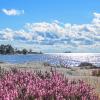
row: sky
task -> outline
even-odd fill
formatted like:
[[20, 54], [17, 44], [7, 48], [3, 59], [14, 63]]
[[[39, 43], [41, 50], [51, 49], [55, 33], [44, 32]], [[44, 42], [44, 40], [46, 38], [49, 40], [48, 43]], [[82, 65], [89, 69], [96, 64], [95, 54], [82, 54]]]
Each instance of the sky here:
[[48, 53], [58, 53], [62, 52], [69, 51], [76, 53], [100, 53], [100, 1], [98, 0], [0, 0], [0, 44], [10, 44], [16, 48], [24, 48], [31, 49], [34, 51], [40, 51]]

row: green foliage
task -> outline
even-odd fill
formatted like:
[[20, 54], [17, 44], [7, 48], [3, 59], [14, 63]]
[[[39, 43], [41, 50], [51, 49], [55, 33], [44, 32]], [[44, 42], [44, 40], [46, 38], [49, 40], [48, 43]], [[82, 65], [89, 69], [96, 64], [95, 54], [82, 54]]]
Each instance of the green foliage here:
[[0, 54], [13, 54], [14, 52], [14, 48], [10, 45], [0, 45]]
[[22, 52], [23, 54], [27, 54], [29, 52], [25, 49], [23, 49]]

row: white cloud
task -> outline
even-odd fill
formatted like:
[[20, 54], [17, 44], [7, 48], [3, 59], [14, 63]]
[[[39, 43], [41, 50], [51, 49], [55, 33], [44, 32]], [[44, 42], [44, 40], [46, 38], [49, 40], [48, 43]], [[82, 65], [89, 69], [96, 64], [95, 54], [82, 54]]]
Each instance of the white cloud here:
[[20, 10], [12, 9], [4, 9], [0, 10], [3, 11], [1, 12], [9, 16], [14, 16], [24, 14], [24, 10]]
[[95, 17], [100, 19], [100, 13], [95, 13], [97, 12], [93, 13]]
[[38, 42], [42, 42], [40, 41], [44, 40], [44, 37], [40, 36], [38, 36], [37, 39]]
[[0, 31], [1, 38], [7, 40], [5, 39], [9, 40], [13, 40], [13, 30], [9, 28], [5, 28], [7, 29], [2, 29], [4, 30]]
[[[36, 23], [26, 23], [24, 27], [22, 29], [18, 30], [8, 29], [4, 29], [0, 31], [0, 39], [10, 39], [18, 41], [22, 41], [28, 45], [28, 44], [30, 45], [41, 46], [40, 50], [41, 49], [45, 51], [44, 49], [53, 51], [53, 49], [56, 53], [58, 48], [59, 50], [59, 52], [64, 50], [68, 48], [73, 51], [78, 52], [87, 52], [91, 51], [95, 52], [94, 48], [96, 50], [100, 48], [100, 14], [98, 13], [94, 13], [94, 17], [90, 24], [80, 24], [60, 23], [60, 22], [56, 20], [51, 23], [46, 22]], [[45, 48], [46, 46], [51, 48], [52, 49]]]
[[26, 39], [31, 41], [32, 39], [32, 34], [29, 33], [22, 29], [21, 30], [15, 31], [14, 30], [15, 36], [15, 37], [19, 36], [17, 37], [22, 37]]

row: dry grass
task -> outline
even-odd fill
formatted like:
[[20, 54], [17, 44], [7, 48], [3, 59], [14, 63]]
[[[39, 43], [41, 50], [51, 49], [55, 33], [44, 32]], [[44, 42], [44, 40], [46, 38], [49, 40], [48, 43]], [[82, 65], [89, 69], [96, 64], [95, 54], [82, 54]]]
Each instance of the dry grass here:
[[99, 77], [88, 76], [83, 79], [84, 80], [88, 83], [93, 86], [98, 94], [100, 94], [100, 77]]
[[100, 77], [100, 69], [94, 69], [92, 72], [92, 76], [95, 76]]

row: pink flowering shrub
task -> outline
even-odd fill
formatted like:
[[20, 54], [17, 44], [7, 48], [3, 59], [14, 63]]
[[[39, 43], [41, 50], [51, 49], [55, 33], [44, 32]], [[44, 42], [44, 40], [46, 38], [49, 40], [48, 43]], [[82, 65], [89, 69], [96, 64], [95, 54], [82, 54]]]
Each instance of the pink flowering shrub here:
[[89, 85], [84, 82], [79, 80], [80, 81], [71, 81], [67, 79], [67, 78], [60, 74], [56, 72], [51, 71], [50, 73], [46, 72], [47, 73], [43, 74], [40, 72], [35, 73], [37, 72], [31, 73], [33, 72], [18, 71], [14, 71], [16, 72], [8, 71], [10, 72], [6, 72], [1, 78], [0, 76], [0, 100], [98, 100], [97, 96], [94, 95], [93, 88], [89, 87], [91, 86]]

